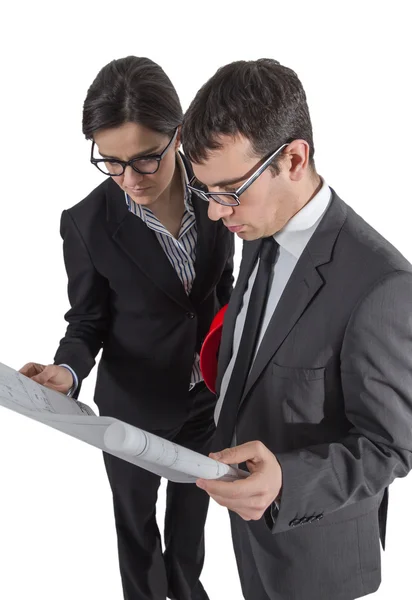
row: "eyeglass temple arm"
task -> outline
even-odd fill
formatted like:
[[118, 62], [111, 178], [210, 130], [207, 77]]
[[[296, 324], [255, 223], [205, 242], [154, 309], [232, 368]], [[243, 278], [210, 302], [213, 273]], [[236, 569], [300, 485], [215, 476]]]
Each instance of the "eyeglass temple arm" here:
[[259, 167], [257, 171], [250, 176], [236, 191], [236, 195], [240, 195], [266, 168], [273, 160], [287, 145], [289, 144], [285, 143], [266, 159], [263, 164]]

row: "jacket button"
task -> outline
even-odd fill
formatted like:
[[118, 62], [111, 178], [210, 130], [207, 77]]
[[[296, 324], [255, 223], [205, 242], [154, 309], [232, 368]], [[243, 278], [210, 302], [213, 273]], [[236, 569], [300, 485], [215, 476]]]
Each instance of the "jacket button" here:
[[293, 520], [289, 522], [289, 526], [292, 527], [294, 527], [298, 525], [299, 523], [300, 525], [300, 520], [298, 519], [293, 519]]
[[320, 514], [316, 516], [316, 520], [321, 520], [323, 518], [323, 514]]
[[191, 312], [187, 312], [186, 315], [187, 317], [191, 319], [195, 318], [196, 315], [195, 314]]

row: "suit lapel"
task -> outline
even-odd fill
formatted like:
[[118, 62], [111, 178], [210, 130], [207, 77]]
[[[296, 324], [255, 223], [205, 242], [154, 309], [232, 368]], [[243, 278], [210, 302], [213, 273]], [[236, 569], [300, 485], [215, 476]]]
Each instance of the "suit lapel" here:
[[246, 383], [242, 401], [246, 398], [259, 377], [280, 346], [310, 303], [320, 290], [325, 282], [318, 270], [320, 266], [332, 261], [334, 245], [346, 218], [347, 213], [346, 204], [332, 191], [332, 200], [321, 222], [298, 261], [281, 297], [267, 328]]
[[149, 229], [141, 219], [129, 211], [125, 201], [124, 192], [113, 181], [109, 179], [106, 197], [107, 201], [107, 217], [110, 231], [114, 241], [128, 256], [136, 265], [144, 275], [173, 300], [187, 310], [192, 311], [193, 307], [177, 274], [159, 243], [153, 230]]
[[247, 395], [271, 358], [276, 352], [306, 308], [324, 283], [309, 255], [305, 254], [298, 262], [285, 288], [266, 331], [249, 375], [244, 391], [243, 398]]

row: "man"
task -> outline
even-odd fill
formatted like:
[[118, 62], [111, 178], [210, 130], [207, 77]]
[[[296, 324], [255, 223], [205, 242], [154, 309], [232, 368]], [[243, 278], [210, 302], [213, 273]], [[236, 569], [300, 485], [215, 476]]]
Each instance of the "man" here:
[[[83, 110], [83, 133], [91, 142], [91, 161], [107, 178], [79, 203], [63, 213], [61, 223], [71, 308], [67, 314], [68, 329], [57, 350], [53, 365], [27, 364], [21, 372], [41, 383], [64, 393], [78, 394], [82, 382], [94, 366], [96, 354], [102, 349], [94, 398], [101, 414], [115, 417], [207, 455], [214, 428], [213, 415], [216, 399], [205, 387], [199, 369], [199, 352], [202, 341], [217, 310], [228, 301], [232, 289], [233, 237], [221, 224], [213, 223], [207, 218], [207, 205], [187, 190], [188, 180], [192, 175], [189, 163], [179, 151], [180, 143], [179, 132], [183, 116], [177, 92], [161, 67], [148, 58], [131, 56], [110, 62], [98, 74], [88, 91]], [[105, 464], [113, 495], [121, 575], [125, 600], [207, 600], [208, 596], [199, 579], [204, 559], [204, 528], [209, 498], [193, 485], [168, 482], [164, 535], [165, 549], [162, 554], [160, 534], [156, 521], [156, 504], [160, 477], [105, 453]]]
[[379, 534], [384, 545], [388, 485], [397, 477], [406, 476], [412, 465], [412, 267], [398, 252], [339, 198], [316, 171], [311, 123], [304, 90], [296, 74], [272, 59], [232, 63], [222, 68], [201, 88], [185, 115], [182, 143], [196, 173], [190, 189], [209, 202], [209, 218], [221, 221], [244, 241], [240, 274], [225, 317], [218, 364], [215, 457], [228, 464], [245, 463], [251, 474], [248, 479], [232, 483], [199, 480], [197, 484], [220, 504], [230, 509], [233, 542], [244, 596], [247, 600], [350, 600], [374, 592], [380, 585]]

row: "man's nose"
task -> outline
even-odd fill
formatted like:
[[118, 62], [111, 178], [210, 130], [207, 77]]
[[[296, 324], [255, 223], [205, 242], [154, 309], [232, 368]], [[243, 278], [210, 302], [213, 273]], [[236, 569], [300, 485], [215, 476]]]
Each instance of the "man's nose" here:
[[233, 212], [233, 207], [220, 204], [214, 200], [210, 198], [208, 209], [208, 217], [213, 221], [217, 221], [226, 217], [230, 216]]

